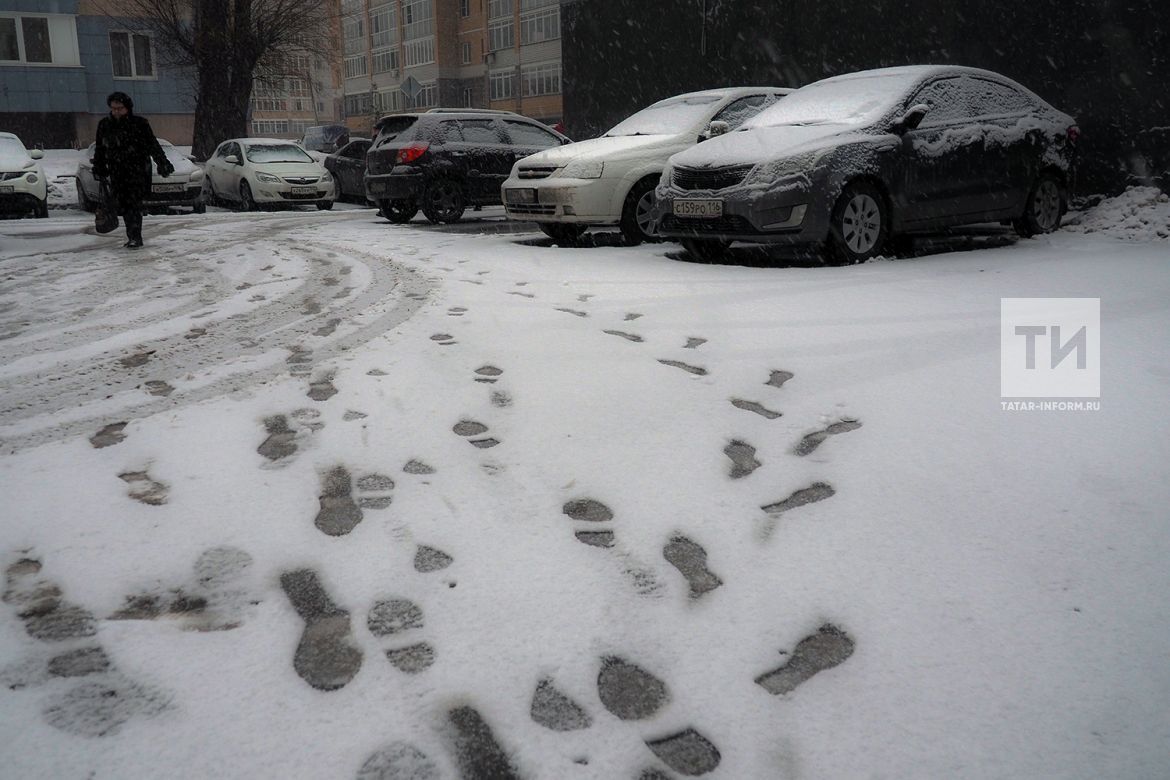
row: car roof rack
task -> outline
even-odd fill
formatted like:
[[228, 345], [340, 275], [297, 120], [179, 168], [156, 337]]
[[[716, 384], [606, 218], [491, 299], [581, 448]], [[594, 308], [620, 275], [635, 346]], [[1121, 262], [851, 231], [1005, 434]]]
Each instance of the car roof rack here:
[[425, 113], [454, 113], [477, 114], [502, 115], [521, 116], [515, 112], [504, 110], [487, 109], [477, 108], [449, 108], [437, 107], [428, 109]]

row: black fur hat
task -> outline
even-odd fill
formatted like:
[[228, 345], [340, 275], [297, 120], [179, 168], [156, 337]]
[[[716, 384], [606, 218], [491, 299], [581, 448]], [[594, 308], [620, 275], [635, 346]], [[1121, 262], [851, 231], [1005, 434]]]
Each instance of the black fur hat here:
[[117, 91], [110, 94], [107, 98], [107, 106], [110, 106], [114, 102], [121, 102], [129, 111], [133, 111], [133, 101], [129, 95], [121, 91]]

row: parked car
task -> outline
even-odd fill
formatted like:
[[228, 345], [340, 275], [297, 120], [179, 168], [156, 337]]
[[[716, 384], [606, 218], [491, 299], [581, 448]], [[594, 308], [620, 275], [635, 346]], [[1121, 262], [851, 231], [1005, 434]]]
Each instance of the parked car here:
[[332, 175], [300, 145], [290, 140], [259, 138], [238, 138], [222, 142], [205, 164], [205, 178], [208, 200], [228, 200], [241, 209], [249, 211], [279, 205], [313, 205], [322, 210], [332, 209], [336, 195], [335, 183]]
[[705, 259], [719, 254], [732, 241], [827, 245], [829, 262], [856, 263], [880, 254], [892, 235], [995, 220], [1012, 223], [1025, 236], [1053, 231], [1059, 226], [1073, 178], [1078, 132], [1075, 121], [1012, 80], [988, 71], [952, 66], [913, 66], [851, 73], [810, 84], [744, 123], [741, 129], [673, 156], [656, 193], [660, 234], [681, 240], [691, 254]]
[[43, 151], [36, 149], [28, 150], [15, 134], [0, 131], [0, 210], [9, 213], [30, 213], [39, 219], [48, 217], [47, 194], [47, 184], [39, 160], [43, 159]]
[[324, 167], [332, 173], [336, 183], [339, 199], [351, 199], [362, 203], [366, 203], [365, 178], [367, 153], [372, 143], [371, 139], [353, 139], [343, 147], [326, 157], [323, 162]]
[[[143, 204], [146, 208], [177, 206], [190, 207], [194, 213], [203, 213], [206, 207], [203, 197], [203, 170], [167, 140], [158, 139], [167, 159], [175, 169], [169, 177], [161, 177], [153, 160], [151, 189]], [[76, 175], [78, 206], [84, 210], [92, 212], [103, 200], [99, 183], [92, 173], [95, 144], [91, 144], [79, 164]]]
[[398, 114], [382, 118], [376, 125], [378, 131], [367, 157], [366, 197], [380, 206], [384, 215], [393, 222], [408, 222], [421, 208], [425, 216], [434, 223], [458, 221], [468, 206], [498, 205], [501, 201], [501, 186], [516, 161], [542, 150], [571, 142], [567, 137], [534, 120], [507, 111], [433, 109], [425, 113]]
[[309, 151], [330, 154], [337, 151], [350, 142], [350, 129], [344, 125], [336, 124], [307, 127], [299, 142], [302, 147]]
[[562, 243], [577, 239], [589, 226], [618, 225], [627, 244], [638, 244], [655, 236], [652, 210], [655, 188], [669, 156], [735, 127], [794, 90], [772, 87], [718, 89], [684, 94], [659, 101], [627, 118], [599, 138], [578, 142], [566, 147], [541, 152], [518, 162], [503, 186], [504, 204], [509, 218], [537, 222], [542, 231]]

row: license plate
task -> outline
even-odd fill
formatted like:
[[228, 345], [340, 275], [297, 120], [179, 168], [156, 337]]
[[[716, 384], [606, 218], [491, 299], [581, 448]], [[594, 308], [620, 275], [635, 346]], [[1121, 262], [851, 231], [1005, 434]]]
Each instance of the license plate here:
[[385, 192], [387, 186], [382, 182], [376, 182], [369, 182], [367, 186], [368, 191], [376, 194]]
[[317, 188], [309, 186], [291, 186], [291, 193], [295, 195], [315, 194]]
[[718, 199], [691, 199], [687, 200], [673, 200], [673, 214], [677, 217], [707, 219], [720, 218], [723, 214], [723, 201]]
[[157, 193], [167, 193], [182, 192], [185, 188], [183, 184], [157, 184], [152, 186], [152, 192]]
[[14, 187], [11, 185], [4, 185], [0, 187], [0, 194], [10, 194], [14, 193]]
[[510, 203], [537, 203], [536, 190], [531, 188], [511, 188], [505, 190], [506, 200]]

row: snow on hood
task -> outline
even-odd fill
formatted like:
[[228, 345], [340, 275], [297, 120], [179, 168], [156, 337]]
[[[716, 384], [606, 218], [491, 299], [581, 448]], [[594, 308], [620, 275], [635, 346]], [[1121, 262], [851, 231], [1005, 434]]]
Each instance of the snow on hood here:
[[829, 148], [858, 140], [861, 136], [853, 125], [828, 124], [761, 127], [741, 130], [712, 139], [671, 157], [671, 163], [689, 167], [720, 167], [764, 162], [793, 156], [806, 152]]
[[252, 168], [258, 172], [267, 173], [283, 177], [288, 176], [322, 176], [326, 172], [322, 165], [315, 161], [309, 161], [302, 163], [288, 162], [252, 163]]
[[651, 135], [604, 137], [581, 141], [539, 152], [524, 159], [525, 165], [553, 165], [559, 167], [577, 159], [596, 158], [606, 161], [618, 160], [626, 156], [641, 156], [660, 150], [667, 155], [672, 148], [679, 147], [683, 142], [682, 136], [676, 135]]

